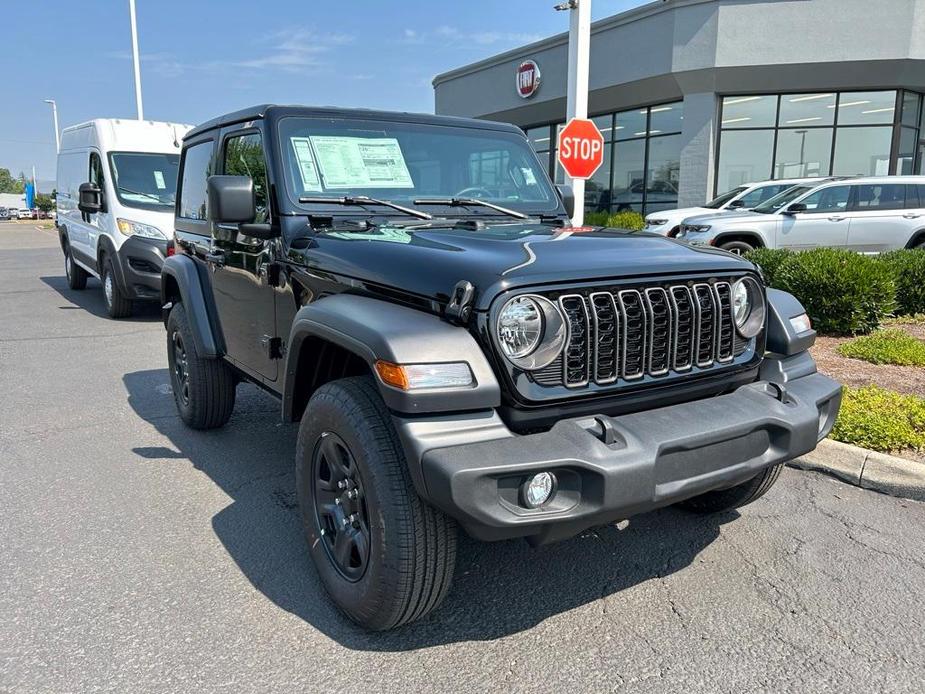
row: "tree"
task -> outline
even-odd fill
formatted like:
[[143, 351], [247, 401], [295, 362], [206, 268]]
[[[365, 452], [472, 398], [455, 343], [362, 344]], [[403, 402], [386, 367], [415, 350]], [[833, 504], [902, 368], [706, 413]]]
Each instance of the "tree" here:
[[49, 195], [40, 193], [35, 195], [34, 201], [35, 207], [44, 212], [49, 212], [54, 209], [55, 205], [53, 198]]
[[24, 192], [24, 186], [22, 181], [12, 177], [9, 170], [5, 168], [0, 168], [0, 193], [21, 194]]

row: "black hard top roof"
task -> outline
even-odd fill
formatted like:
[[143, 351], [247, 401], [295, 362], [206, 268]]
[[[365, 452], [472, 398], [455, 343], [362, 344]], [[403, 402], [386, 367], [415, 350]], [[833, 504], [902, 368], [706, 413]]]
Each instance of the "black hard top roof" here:
[[195, 127], [185, 135], [184, 139], [189, 139], [209, 130], [229, 125], [270, 117], [276, 119], [287, 116], [298, 116], [349, 119], [400, 121], [424, 124], [442, 125], [512, 132], [519, 132], [519, 128], [507, 123], [459, 117], [391, 111], [382, 111], [367, 109], [263, 104], [254, 106], [220, 116], [207, 121]]

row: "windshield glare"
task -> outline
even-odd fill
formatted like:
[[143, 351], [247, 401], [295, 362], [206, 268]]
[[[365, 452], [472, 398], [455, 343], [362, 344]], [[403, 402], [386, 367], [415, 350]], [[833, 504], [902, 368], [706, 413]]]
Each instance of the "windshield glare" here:
[[794, 186], [767, 200], [754, 208], [751, 211], [762, 214], [771, 214], [777, 212], [796, 198], [811, 190], [813, 187], [805, 186]]
[[175, 203], [179, 158], [179, 154], [124, 152], [114, 152], [109, 155], [114, 188], [122, 204], [129, 207], [159, 210], [173, 208]]
[[749, 189], [745, 186], [741, 186], [720, 195], [705, 205], [706, 208], [714, 209], [718, 209], [742, 193], [743, 193]]
[[[477, 198], [523, 212], [552, 212], [558, 208], [558, 199], [527, 140], [515, 133], [451, 126], [398, 122], [321, 118], [289, 117], [281, 120], [279, 127], [280, 147], [287, 186], [294, 204], [302, 197], [368, 196], [412, 206], [415, 199], [436, 198]], [[456, 208], [453, 213], [498, 214], [488, 207]], [[300, 203], [302, 207], [317, 207], [317, 203]], [[421, 207], [434, 213], [435, 207]]]

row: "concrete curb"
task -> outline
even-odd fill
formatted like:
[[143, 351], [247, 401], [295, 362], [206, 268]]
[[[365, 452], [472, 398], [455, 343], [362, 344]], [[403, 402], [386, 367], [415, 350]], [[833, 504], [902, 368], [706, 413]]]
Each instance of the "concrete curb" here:
[[826, 439], [821, 441], [815, 451], [789, 462], [792, 467], [825, 472], [856, 486], [877, 491], [894, 496], [925, 501], [925, 464], [865, 449], [836, 441]]

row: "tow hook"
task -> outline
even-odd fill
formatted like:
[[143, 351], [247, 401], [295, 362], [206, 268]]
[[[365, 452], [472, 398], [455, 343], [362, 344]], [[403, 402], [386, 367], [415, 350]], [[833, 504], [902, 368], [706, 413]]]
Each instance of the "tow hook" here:
[[767, 384], [768, 389], [772, 392], [768, 393], [783, 404], [788, 404], [790, 400], [789, 396], [784, 386], [781, 384], [769, 381]]
[[451, 293], [450, 299], [445, 310], [445, 315], [448, 321], [461, 326], [467, 324], [471, 311], [471, 305], [475, 292], [475, 288], [473, 284], [464, 280], [460, 280], [454, 287]]

